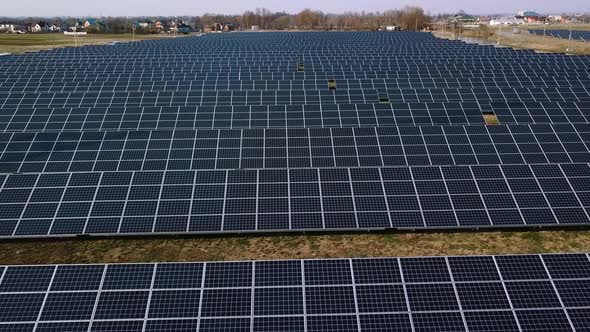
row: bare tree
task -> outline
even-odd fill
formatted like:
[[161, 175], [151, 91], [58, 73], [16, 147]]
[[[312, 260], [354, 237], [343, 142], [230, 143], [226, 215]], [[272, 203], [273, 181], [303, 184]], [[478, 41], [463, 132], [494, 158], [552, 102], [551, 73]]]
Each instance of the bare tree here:
[[[263, 29], [273, 29], [282, 30], [292, 28], [304, 30], [376, 30], [383, 27], [393, 25], [397, 26], [404, 30], [421, 30], [428, 26], [431, 20], [421, 7], [409, 6], [401, 9], [391, 9], [381, 12], [346, 12], [342, 14], [327, 14], [311, 9], [306, 9], [297, 14], [289, 14], [282, 12], [272, 12], [266, 8], [258, 8], [246, 11], [240, 15], [223, 15], [210, 13], [195, 17], [184, 16], [173, 18], [186, 23], [191, 21], [196, 29], [211, 28], [215, 25], [220, 24], [224, 26], [231, 24], [237, 29], [247, 30], [256, 25]], [[170, 21], [171, 17], [132, 17], [124, 18], [111, 17], [103, 19], [107, 29], [102, 28], [95, 32], [110, 31], [114, 33], [123, 33], [128, 31], [130, 22], [143, 21]], [[71, 26], [82, 19], [70, 18], [27, 18], [22, 21], [28, 24], [33, 22], [46, 21], [51, 24], [58, 24], [62, 22]], [[145, 34], [152, 31], [149, 29], [144, 29]]]
[[310, 9], [306, 9], [296, 15], [295, 20], [296, 24], [299, 29], [307, 30], [311, 30], [317, 28], [322, 28], [321, 24], [323, 20], [324, 14], [320, 11], [313, 11]]

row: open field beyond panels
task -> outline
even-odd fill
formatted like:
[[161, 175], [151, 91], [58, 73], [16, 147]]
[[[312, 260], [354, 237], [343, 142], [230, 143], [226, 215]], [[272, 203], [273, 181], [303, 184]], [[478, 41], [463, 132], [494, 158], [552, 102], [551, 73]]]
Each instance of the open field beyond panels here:
[[152, 39], [165, 38], [170, 37], [165, 35], [135, 35], [135, 37], [131, 34], [91, 34], [78, 36], [66, 35], [59, 33], [41, 33], [37, 34], [0, 34], [0, 53], [19, 53], [51, 49], [61, 47], [75, 47], [77, 42], [80, 45], [88, 45], [107, 44], [113, 42], [131, 42], [133, 38], [137, 41]]

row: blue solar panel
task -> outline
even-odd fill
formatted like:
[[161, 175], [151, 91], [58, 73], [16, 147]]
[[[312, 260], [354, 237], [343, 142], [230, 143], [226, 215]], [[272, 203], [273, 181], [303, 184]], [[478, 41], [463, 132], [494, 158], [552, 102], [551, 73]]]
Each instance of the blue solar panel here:
[[[443, 40], [426, 33], [313, 32], [305, 33], [237, 33], [51, 50], [4, 57], [0, 61], [0, 238], [91, 235], [239, 233], [243, 232], [459, 229], [554, 226], [587, 226], [590, 222], [589, 150], [590, 138], [590, 69], [588, 56], [565, 56]], [[426, 328], [433, 317], [425, 314], [420, 321]], [[318, 328], [339, 321], [317, 320]]]
[[529, 30], [529, 32], [536, 35], [554, 37], [564, 39], [570, 39], [578, 41], [590, 41], [590, 31], [566, 30], [544, 29], [546, 30]]
[[[2, 237], [59, 236], [86, 234], [195, 233], [331, 230], [444, 229], [506, 227], [559, 227], [587, 225], [590, 202], [587, 184], [590, 178], [590, 164], [566, 164], [394, 167], [260, 169], [178, 171], [151, 171], [13, 174], [5, 177], [0, 194], [0, 220], [3, 227]], [[65, 178], [56, 184], [45, 179]]]
[[[2, 267], [0, 290], [0, 329], [14, 331], [78, 331], [82, 330], [101, 331], [229, 331], [379, 331], [388, 330], [403, 331], [426, 330], [461, 331], [584, 330], [588, 323], [590, 284], [590, 261], [587, 254], [554, 254], [556, 255], [434, 257], [236, 262], [35, 266], [18, 266]], [[11, 276], [28, 275], [16, 289]], [[98, 286], [87, 287], [87, 280], [98, 280]]]

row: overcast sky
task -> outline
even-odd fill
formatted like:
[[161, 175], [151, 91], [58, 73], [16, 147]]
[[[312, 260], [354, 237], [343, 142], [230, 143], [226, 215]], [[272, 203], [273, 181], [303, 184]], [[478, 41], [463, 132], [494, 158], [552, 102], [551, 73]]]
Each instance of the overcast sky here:
[[283, 11], [294, 13], [306, 8], [318, 9], [330, 13], [341, 13], [347, 11], [381, 11], [391, 8], [398, 8], [408, 5], [420, 5], [429, 13], [454, 13], [461, 9], [473, 14], [502, 13], [513, 13], [519, 10], [531, 10], [546, 14], [566, 12], [590, 12], [590, 0], [541, 1], [537, 0], [497, 0], [491, 1], [469, 0], [418, 0], [409, 2], [403, 1], [369, 0], [299, 0], [295, 1], [275, 0], [223, 0], [219, 1], [203, 0], [1, 0], [0, 16], [147, 16], [200, 15], [207, 13], [239, 14], [248, 9], [259, 7], [267, 8], [273, 11]]

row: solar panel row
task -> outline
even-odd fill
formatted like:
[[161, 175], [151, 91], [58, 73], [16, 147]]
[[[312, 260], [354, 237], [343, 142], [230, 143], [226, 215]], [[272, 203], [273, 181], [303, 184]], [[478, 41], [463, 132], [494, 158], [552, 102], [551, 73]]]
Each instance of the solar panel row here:
[[1, 267], [0, 298], [0, 331], [316, 331], [500, 331], [582, 331], [590, 326], [590, 262], [585, 254], [565, 255], [495, 256], [312, 260], [200, 263], [28, 266]]
[[[110, 74], [96, 77], [90, 80], [86, 75], [74, 75], [59, 77], [59, 81], [43, 82], [44, 76], [37, 77], [41, 82], [29, 82], [32, 78], [7, 79], [5, 83], [0, 83], [0, 90], [3, 95], [9, 94], [50, 92], [55, 93], [73, 93], [150, 92], [155, 91], [166, 92], [229, 91], [326, 91], [331, 89], [327, 84], [328, 76], [324, 79], [309, 79], [297, 80], [293, 77], [289, 80], [249, 80], [245, 78], [232, 80], [224, 79], [190, 80], [186, 77], [176, 77], [172, 79], [168, 75], [160, 81], [151, 76], [149, 81], [137, 81], [135, 77], [123, 77], [118, 74], [115, 78]], [[369, 90], [373, 89], [394, 91], [398, 90], [421, 89], [489, 89], [516, 88], [521, 89], [541, 87], [558, 87], [562, 88], [583, 85], [589, 82], [582, 77], [568, 77], [540, 76], [534, 77], [534, 84], [531, 77], [497, 77], [493, 78], [481, 77], [451, 77], [451, 73], [443, 73], [439, 72], [428, 72], [429, 77], [406, 77], [398, 71], [395, 78], [379, 79], [338, 79], [331, 77], [335, 82], [337, 90]], [[439, 78], [429, 78], [434, 76], [442, 76]]]
[[212, 106], [273, 105], [368, 104], [380, 102], [380, 98], [386, 97], [390, 101], [396, 103], [431, 103], [468, 102], [488, 103], [493, 102], [578, 102], [589, 103], [590, 93], [582, 88], [542, 88], [534, 89], [520, 88], [482, 89], [438, 89], [434, 91], [429, 89], [379, 90], [372, 89], [362, 90], [326, 90], [276, 91], [272, 90], [262, 91], [225, 91], [173, 92], [137, 92], [71, 93], [21, 93], [0, 95], [4, 102], [0, 105], [0, 109], [11, 109], [23, 106], [35, 108], [63, 108], [96, 106], [129, 107]]
[[590, 31], [583, 31], [571, 30], [573, 31], [565, 30], [529, 30], [529, 32], [536, 35], [553, 37], [565, 39], [571, 39], [581, 41], [590, 41]]
[[322, 167], [346, 167], [438, 165], [531, 164], [551, 163], [590, 162], [590, 125], [511, 125], [499, 127], [471, 126], [449, 126], [346, 128], [231, 130], [82, 132], [0, 134], [0, 172], [9, 173], [44, 172], [118, 171], [197, 169], [280, 168]]
[[388, 103], [368, 104], [250, 106], [151, 107], [129, 107], [91, 106], [84, 108], [33, 108], [22, 105], [17, 109], [4, 109], [0, 116], [0, 131], [8, 132], [23, 131], [35, 132], [46, 131], [98, 131], [176, 129], [231, 129], [254, 128], [306, 128], [329, 127], [383, 127], [419, 125], [480, 125], [485, 123], [482, 113], [486, 111], [494, 112], [501, 124], [554, 123], [570, 124], [590, 122], [590, 110], [587, 103], [523, 103], [513, 102], [484, 104], [470, 103], [426, 103], [392, 104]]
[[1, 177], [0, 202], [0, 235], [4, 237], [55, 236], [82, 234], [195, 233], [280, 231], [331, 230], [461, 228], [578, 225], [587, 223], [590, 209], [590, 165], [586, 164], [539, 165], [367, 168], [316, 168], [264, 170], [60, 173], [34, 174], [15, 174]]

